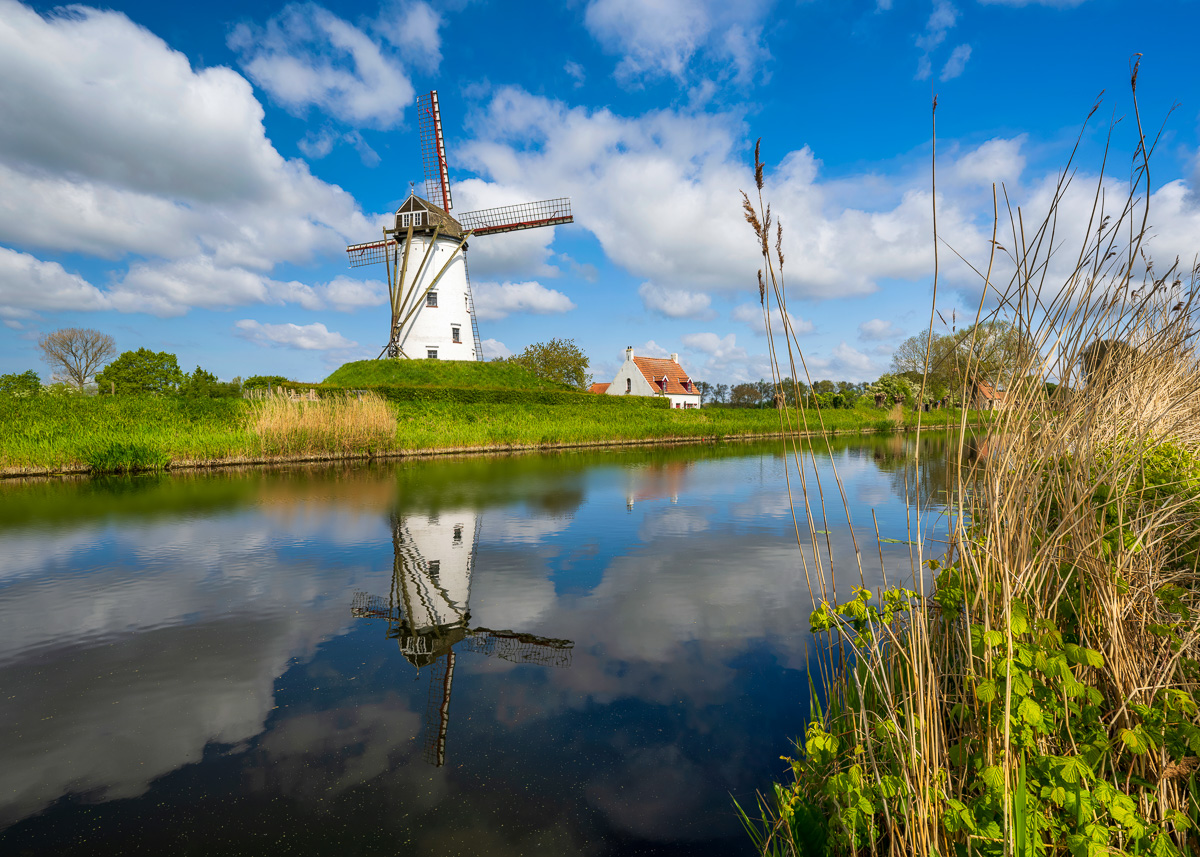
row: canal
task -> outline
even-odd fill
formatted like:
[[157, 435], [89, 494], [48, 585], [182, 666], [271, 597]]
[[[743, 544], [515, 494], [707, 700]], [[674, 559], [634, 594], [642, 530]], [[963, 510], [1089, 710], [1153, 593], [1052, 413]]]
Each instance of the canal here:
[[[812, 551], [797, 548], [781, 442], [648, 449], [0, 483], [0, 852], [8, 854], [745, 854], [749, 846], [732, 809], [778, 778], [808, 710]], [[881, 584], [880, 551], [892, 582], [910, 577], [910, 496], [936, 506], [945, 442], [925, 439], [923, 485], [912, 488], [912, 438], [891, 436], [821, 441], [812, 456], [828, 497], [828, 522], [816, 517], [826, 576], [832, 553], [837, 592]], [[833, 478], [835, 464], [851, 510], [851, 531]], [[936, 542], [938, 515], [926, 513], [927, 539]]]

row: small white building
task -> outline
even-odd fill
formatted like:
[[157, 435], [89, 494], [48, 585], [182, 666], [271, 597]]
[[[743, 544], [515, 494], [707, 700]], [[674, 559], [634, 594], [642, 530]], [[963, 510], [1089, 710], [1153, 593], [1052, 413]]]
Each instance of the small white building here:
[[700, 408], [701, 396], [695, 385], [679, 363], [677, 354], [671, 354], [669, 359], [636, 357], [632, 345], [626, 349], [626, 359], [604, 394], [614, 395], [663, 396], [668, 398], [673, 408], [685, 409]]

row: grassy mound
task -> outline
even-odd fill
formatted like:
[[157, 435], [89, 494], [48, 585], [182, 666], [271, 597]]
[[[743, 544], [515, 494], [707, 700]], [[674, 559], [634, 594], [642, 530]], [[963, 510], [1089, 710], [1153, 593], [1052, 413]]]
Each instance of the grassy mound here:
[[448, 361], [423, 360], [364, 360], [344, 364], [325, 379], [324, 384], [341, 387], [360, 388], [383, 386], [440, 386], [462, 388], [495, 388], [536, 390], [570, 390], [568, 386], [539, 378], [520, 366], [505, 362]]

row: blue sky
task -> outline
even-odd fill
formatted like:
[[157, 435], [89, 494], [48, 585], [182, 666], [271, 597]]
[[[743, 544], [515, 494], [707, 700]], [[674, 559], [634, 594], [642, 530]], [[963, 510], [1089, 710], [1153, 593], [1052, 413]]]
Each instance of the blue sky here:
[[[991, 184], [999, 181], [1028, 217], [1044, 211], [1051, 186], [1100, 91], [1104, 102], [1082, 140], [1078, 194], [1064, 205], [1065, 234], [1084, 220], [1110, 121], [1116, 124], [1111, 189], [1127, 180], [1135, 139], [1128, 77], [1133, 54], [1144, 53], [1138, 91], [1141, 117], [1154, 130], [1167, 121], [1151, 172], [1152, 253], [1190, 265], [1200, 243], [1200, 87], [1191, 44], [1200, 19], [1196, 2], [905, 0], [722, 3], [703, 0], [578, 0], [563, 4], [482, 2], [285, 3], [118, 3], [108, 8], [0, 2], [0, 372], [49, 369], [39, 361], [38, 335], [65, 326], [92, 327], [114, 335], [118, 348], [174, 351], [186, 371], [199, 364], [225, 378], [265, 373], [317, 381], [343, 361], [376, 356], [387, 338], [383, 269], [346, 267], [344, 245], [370, 239], [422, 175], [413, 104], [419, 92], [439, 90], [456, 212], [565, 195], [573, 200], [575, 224], [472, 240], [468, 259], [486, 353], [501, 356], [553, 337], [571, 338], [589, 355], [597, 381], [610, 379], [629, 344], [648, 356], [676, 352], [695, 379], [730, 383], [770, 376], [757, 298], [755, 241], [740, 213], [738, 189], [751, 189], [754, 140], [762, 136], [768, 196], [783, 223], [790, 311], [814, 377], [868, 381], [887, 369], [893, 347], [928, 321], [933, 254], [930, 227], [930, 104], [938, 94], [939, 228], [947, 243], [973, 261], [985, 262], [991, 231]], [[947, 318], [978, 300], [978, 280], [944, 252], [939, 306]]]

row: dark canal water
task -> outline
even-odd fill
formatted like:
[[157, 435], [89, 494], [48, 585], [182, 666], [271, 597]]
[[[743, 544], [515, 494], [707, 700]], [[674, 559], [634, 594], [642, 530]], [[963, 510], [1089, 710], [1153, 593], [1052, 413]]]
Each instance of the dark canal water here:
[[[0, 854], [742, 854], [748, 851], [730, 796], [746, 805], [777, 776], [807, 713], [810, 598], [793, 531], [779, 442], [701, 447], [50, 482], [0, 483]], [[906, 539], [905, 473], [914, 441], [893, 437], [837, 441], [833, 455], [850, 503], [869, 586], [881, 580], [871, 508], [884, 538]], [[859, 583], [848, 527], [835, 499], [828, 526], [840, 593]], [[884, 544], [889, 576], [909, 569], [908, 546]], [[816, 458], [827, 489], [834, 483], [824, 446]], [[933, 470], [945, 448], [927, 440]]]

